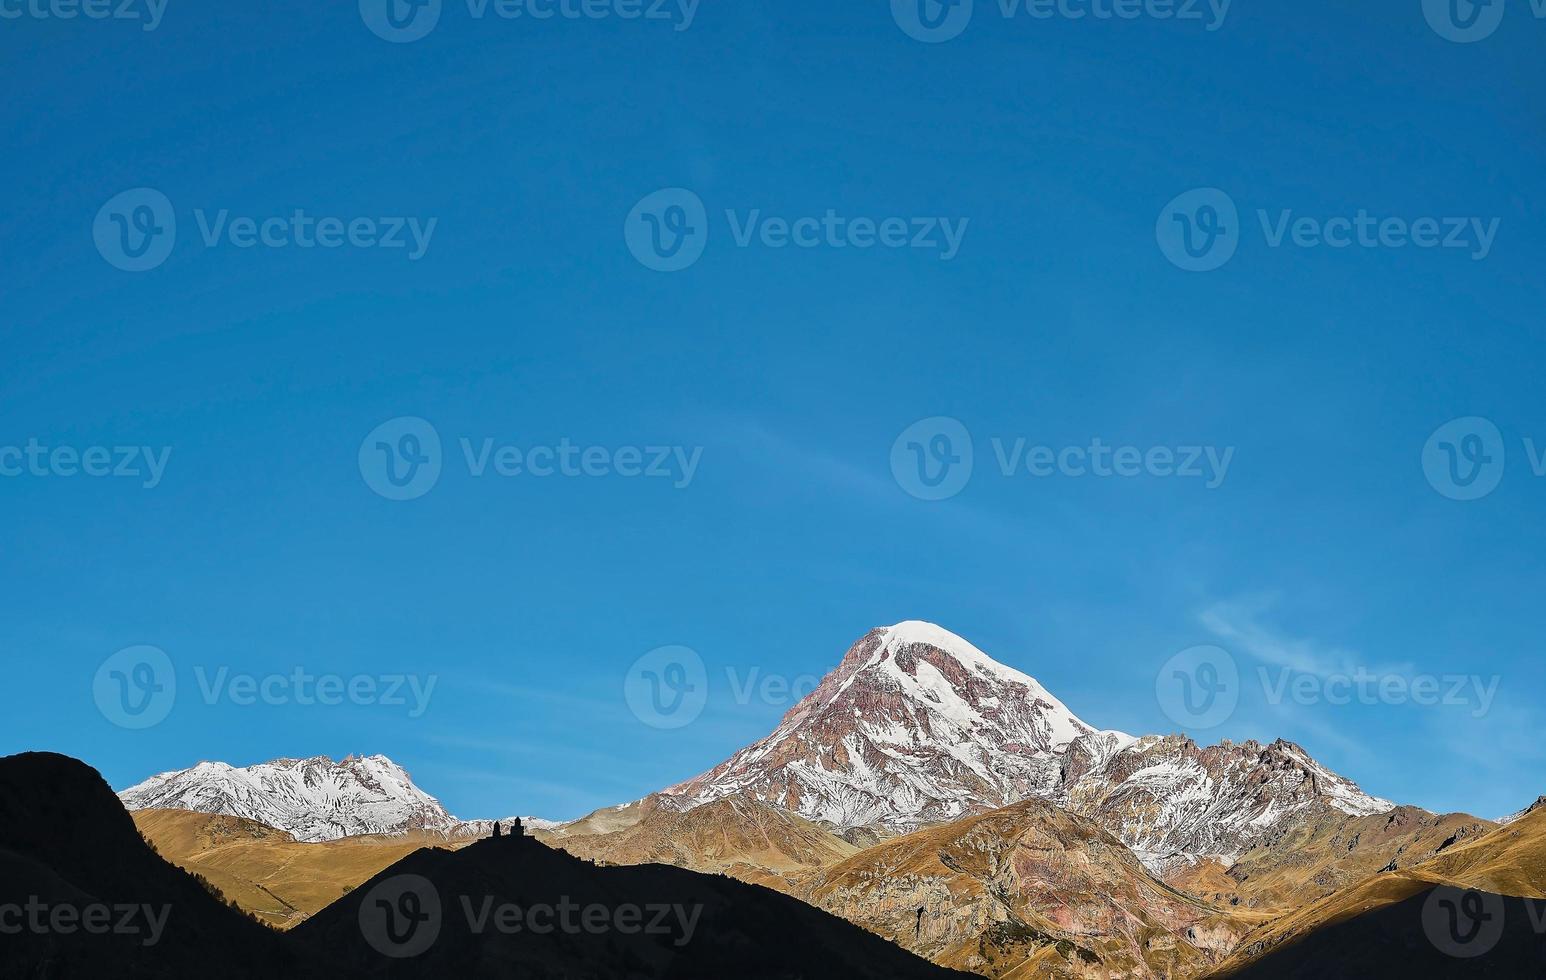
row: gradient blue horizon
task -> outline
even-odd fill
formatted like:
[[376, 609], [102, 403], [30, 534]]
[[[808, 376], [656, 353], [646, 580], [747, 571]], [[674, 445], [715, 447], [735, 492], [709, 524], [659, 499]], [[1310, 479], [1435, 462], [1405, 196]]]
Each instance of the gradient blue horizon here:
[[[0, 446], [171, 446], [161, 485], [79, 477], [0, 476], [0, 754], [45, 748], [86, 759], [117, 788], [207, 759], [245, 765], [283, 756], [387, 754], [460, 817], [572, 817], [688, 779], [773, 729], [789, 703], [736, 697], [726, 673], [820, 677], [870, 628], [912, 618], [937, 622], [1040, 681], [1089, 724], [1141, 734], [1180, 730], [1155, 696], [1155, 675], [1173, 654], [1201, 643], [1227, 648], [1245, 675], [1241, 707], [1198, 741], [1288, 738], [1382, 798], [1496, 818], [1546, 794], [1539, 617], [1546, 480], [1533, 474], [1523, 440], [1546, 446], [1542, 275], [1546, 25], [1520, 7], [1488, 41], [1453, 45], [1430, 30], [1419, 3], [1235, 5], [1220, 31], [1178, 22], [1005, 21], [985, 2], [961, 38], [924, 46], [900, 31], [886, 3], [703, 6], [689, 31], [644, 21], [475, 21], [455, 2], [423, 41], [390, 45], [364, 28], [355, 4], [184, 5], [173, 0], [155, 32], [109, 21], [0, 21], [4, 205], [0, 210]], [[1485, 262], [1450, 250], [1269, 248], [1255, 231], [1221, 270], [1183, 273], [1156, 246], [1156, 217], [1179, 193], [1223, 188], [1252, 229], [1256, 214], [1497, 217], [1500, 234]], [[816, 215], [969, 218], [961, 254], [949, 263], [915, 250], [734, 248], [723, 212]], [[691, 486], [639, 478], [472, 478], [456, 463], [458, 438], [536, 445], [703, 447]], [[415, 216], [438, 221], [428, 252], [202, 247], [194, 209], [249, 215]], [[1235, 447], [1227, 480], [999, 477], [991, 439], [1037, 444]], [[435, 696], [420, 719], [380, 706], [203, 704], [193, 668], [268, 675], [302, 666], [312, 674], [436, 676]], [[1472, 706], [1270, 704], [1256, 677], [1288, 664], [1318, 675], [1360, 665], [1390, 673], [1498, 677], [1496, 699], [1479, 718]], [[395, 503], [370, 491], [356, 461], [367, 432], [401, 415], [428, 419], [447, 444], [447, 472], [423, 499]], [[179, 703], [165, 722], [142, 732], [116, 727], [92, 702], [93, 674], [113, 652], [139, 643], [161, 647], [178, 667]], [[92, 220], [114, 194], [148, 185], [175, 202], [180, 240], [165, 266], [138, 275], [113, 269], [93, 247]], [[698, 193], [714, 226], [702, 261], [673, 275], [649, 271], [628, 253], [623, 221], [638, 200], [669, 186]], [[642, 725], [623, 700], [624, 675], [642, 654], [675, 643], [699, 652], [712, 682], [704, 716], [677, 732]], [[933, 503], [903, 493], [889, 467], [897, 434], [934, 415], [960, 419], [976, 443], [976, 474], [959, 496]], [[1494, 421], [1509, 451], [1504, 480], [1485, 500], [1447, 500], [1425, 480], [1421, 452], [1437, 427], [1466, 415]]]

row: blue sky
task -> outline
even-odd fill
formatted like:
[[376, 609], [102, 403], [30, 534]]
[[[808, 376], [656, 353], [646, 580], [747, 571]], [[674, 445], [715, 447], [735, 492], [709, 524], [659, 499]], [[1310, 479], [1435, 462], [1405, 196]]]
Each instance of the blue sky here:
[[[883, 3], [703, 4], [692, 21], [477, 18], [455, 0], [421, 41], [388, 44], [346, 3], [170, 4], [158, 24], [23, 17], [0, 21], [1, 106], [0, 447], [170, 447], [160, 480], [72, 475], [66, 461], [0, 478], [0, 752], [50, 748], [87, 759], [117, 787], [207, 758], [245, 765], [279, 756], [387, 753], [460, 816], [577, 815], [696, 774], [774, 727], [789, 699], [734, 693], [750, 679], [819, 677], [870, 627], [915, 618], [939, 622], [1042, 681], [1090, 723], [1137, 733], [1177, 730], [1155, 683], [1169, 657], [1202, 643], [1225, 648], [1241, 674], [1239, 707], [1198, 739], [1290, 737], [1379, 796], [1495, 817], [1546, 793], [1540, 622], [1545, 485], [1529, 455], [1546, 441], [1542, 278], [1546, 23], [1520, 3], [1485, 41], [1453, 44], [1428, 26], [1420, 3], [1234, 4], [1225, 23], [1013, 17], [980, 0], [963, 34], [935, 45], [911, 40]], [[993, 447], [1232, 448], [1226, 479], [1001, 474]], [[1269, 245], [1284, 211], [1310, 218], [1472, 219], [1496, 233], [1487, 250]], [[435, 223], [425, 248], [206, 245], [201, 222], [293, 215]], [[289, 674], [298, 666], [313, 676], [435, 679], [422, 715], [400, 705], [204, 697], [199, 678]], [[828, 215], [959, 223], [958, 255], [925, 248], [773, 247], [746, 223]], [[1487, 704], [1271, 702], [1283, 668], [1320, 684], [1362, 668], [1382, 677], [1497, 680]], [[702, 716], [673, 731], [642, 724], [623, 696], [631, 664], [668, 644], [696, 650], [710, 679]], [[891, 453], [903, 429], [934, 416], [959, 420], [976, 449], [971, 479], [948, 500], [919, 500], [894, 477]], [[123, 729], [93, 700], [94, 678], [113, 652], [142, 644], [165, 650], [177, 679], [176, 701], [159, 725]], [[424, 418], [443, 442], [439, 481], [417, 500], [387, 500], [362, 478], [361, 443], [382, 422]], [[700, 259], [677, 273], [651, 270], [631, 255], [624, 225], [636, 203], [667, 187], [695, 194], [709, 233]], [[176, 214], [175, 248], [155, 269], [121, 272], [93, 244], [98, 211], [122, 191], [160, 191]], [[1220, 269], [1183, 272], [1156, 240], [1168, 203], [1194, 188], [1218, 188], [1239, 211], [1237, 251]], [[1482, 499], [1450, 500], [1424, 477], [1424, 444], [1441, 424], [1485, 417], [1508, 455]], [[597, 447], [609, 476], [472, 475], [459, 441], [478, 447]], [[702, 450], [690, 480], [626, 476], [626, 447]]]

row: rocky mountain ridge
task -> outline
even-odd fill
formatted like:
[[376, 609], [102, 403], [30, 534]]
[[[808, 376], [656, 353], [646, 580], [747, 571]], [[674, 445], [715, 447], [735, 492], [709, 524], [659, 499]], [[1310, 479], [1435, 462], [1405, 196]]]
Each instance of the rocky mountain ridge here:
[[1302, 748], [1287, 741], [1200, 746], [1181, 735], [1139, 737], [1097, 728], [1079, 718], [1036, 680], [989, 657], [969, 642], [931, 623], [907, 622], [873, 630], [851, 647], [837, 668], [787, 714], [774, 732], [698, 777], [665, 789], [659, 796], [684, 809], [733, 795], [746, 795], [840, 829], [879, 825], [900, 833], [1032, 799], [1051, 801], [1110, 830], [1155, 870], [1210, 857], [1231, 860], [1278, 826], [1322, 806], [1358, 817], [1390, 810], [1395, 804], [1368, 795], [1350, 781], [1319, 764]]

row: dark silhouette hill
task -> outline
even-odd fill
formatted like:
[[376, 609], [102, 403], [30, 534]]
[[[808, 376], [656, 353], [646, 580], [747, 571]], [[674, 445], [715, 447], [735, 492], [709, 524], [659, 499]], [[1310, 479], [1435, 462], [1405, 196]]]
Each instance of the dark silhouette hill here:
[[55, 754], [29, 753], [0, 759], [0, 973], [0, 977], [45, 980], [84, 977], [153, 978], [206, 977], [270, 977], [295, 972], [296, 962], [275, 933], [222, 902], [196, 879], [160, 858], [142, 838], [127, 812], [97, 772], [79, 761]]
[[520, 835], [484, 840], [456, 852], [429, 848], [413, 853], [292, 931], [295, 941], [338, 955], [350, 975], [388, 977], [642, 978], [725, 978], [895, 980], [968, 976], [937, 967], [846, 921], [773, 891], [731, 879], [660, 865], [598, 866]]

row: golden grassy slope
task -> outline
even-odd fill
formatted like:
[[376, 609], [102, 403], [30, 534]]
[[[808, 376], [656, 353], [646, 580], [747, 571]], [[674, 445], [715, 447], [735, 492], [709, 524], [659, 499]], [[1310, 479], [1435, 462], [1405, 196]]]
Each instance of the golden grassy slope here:
[[[680, 812], [661, 806], [652, 797], [632, 806], [633, 813], [599, 811], [584, 821], [604, 830], [600, 833], [580, 834], [574, 824], [551, 836], [539, 834], [539, 838], [576, 856], [604, 863], [632, 865], [651, 863], [667, 864], [707, 873], [722, 873], [753, 883], [789, 891], [788, 876], [836, 863], [858, 852], [859, 848], [821, 827], [788, 811], [742, 797], [730, 797]], [[606, 830], [635, 818], [620, 829]]]
[[1546, 899], [1546, 808], [1538, 809], [1512, 824], [1494, 830], [1466, 844], [1459, 845], [1416, 867], [1375, 875], [1254, 930], [1215, 975], [1222, 977], [1235, 973], [1274, 950], [1303, 939], [1313, 933], [1400, 902], [1441, 883], [1519, 898]]
[[1239, 904], [1282, 912], [1298, 909], [1380, 872], [1411, 869], [1452, 848], [1486, 835], [1498, 825], [1466, 814], [1435, 815], [1413, 807], [1399, 807], [1386, 813], [1354, 818], [1328, 807], [1288, 826], [1240, 857], [1227, 871], [1215, 861], [1179, 868], [1164, 876], [1166, 881], [1179, 889], [1219, 904]]
[[237, 905], [275, 927], [287, 930], [388, 866], [424, 846], [460, 847], [472, 841], [451, 842], [423, 836], [393, 837], [358, 837], [324, 843], [297, 843], [290, 834], [250, 820], [178, 810], [143, 810], [131, 814], [142, 835], [170, 862], [205, 877]]

